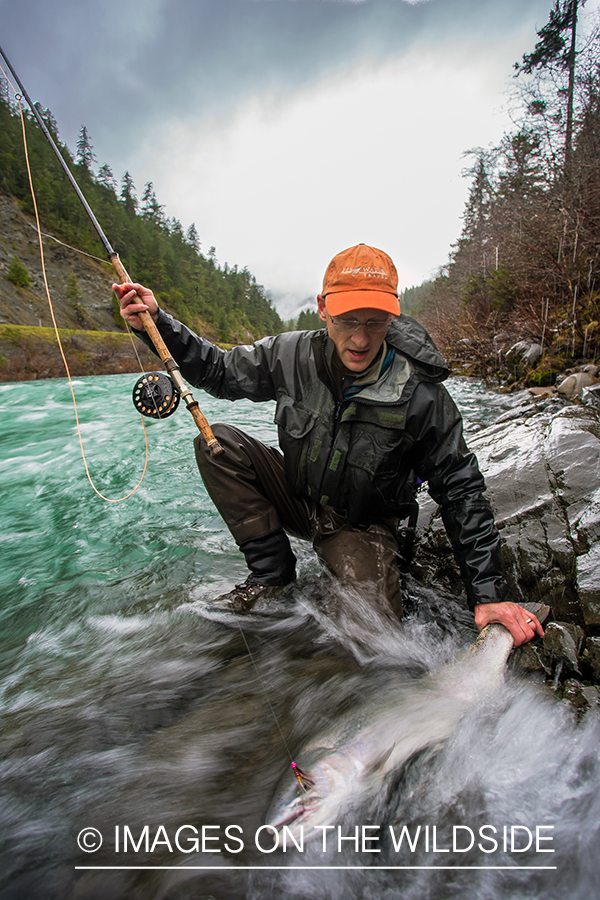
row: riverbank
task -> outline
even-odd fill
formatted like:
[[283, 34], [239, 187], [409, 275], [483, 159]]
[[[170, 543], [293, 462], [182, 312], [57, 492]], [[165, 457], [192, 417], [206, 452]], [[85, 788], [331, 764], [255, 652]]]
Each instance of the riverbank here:
[[551, 395], [557, 393], [569, 400], [580, 400], [587, 390], [600, 386], [600, 366], [597, 356], [578, 358], [557, 356], [551, 349], [544, 351], [539, 343], [522, 340], [512, 341], [507, 334], [503, 334], [494, 339], [494, 343], [486, 357], [472, 352], [470, 342], [462, 342], [461, 353], [451, 353], [447, 347], [441, 349], [453, 374], [482, 379], [488, 387], [503, 393], [517, 393], [527, 388], [533, 396]]
[[[126, 334], [113, 332], [77, 329], [59, 329], [60, 338], [71, 374], [78, 377], [92, 375], [116, 374], [140, 371], [140, 359], [145, 369], [161, 368], [160, 361], [145, 345]], [[13, 382], [65, 377], [65, 369], [53, 328], [20, 325], [0, 324], [0, 382]]]

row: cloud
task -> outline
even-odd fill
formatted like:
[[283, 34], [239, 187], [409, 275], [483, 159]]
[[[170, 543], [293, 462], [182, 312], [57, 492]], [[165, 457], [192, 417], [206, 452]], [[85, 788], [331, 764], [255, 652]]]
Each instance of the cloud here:
[[[384, 247], [395, 259], [403, 286], [418, 282], [447, 259], [448, 239], [458, 236], [464, 189], [460, 174], [462, 151], [482, 137], [482, 126], [471, 112], [486, 105], [489, 84], [474, 76], [481, 61], [475, 48], [466, 41], [455, 44], [455, 58], [438, 59], [435, 50], [417, 47], [397, 60], [381, 65], [353, 66], [302, 91], [282, 109], [274, 96], [263, 94], [239, 105], [235, 113], [200, 121], [181, 121], [162, 135], [146, 158], [140, 160], [140, 169], [149, 170], [151, 165], [162, 173], [161, 190], [188, 219], [201, 209], [200, 235], [216, 245], [220, 259], [247, 265], [263, 280], [282, 301], [282, 308], [290, 315], [296, 299], [316, 294], [327, 261], [337, 251], [360, 241]], [[224, 210], [223, 197], [235, 197], [235, 204]], [[471, 64], [462, 66], [457, 61], [469, 55]], [[463, 104], [457, 109], [453, 99], [461, 95]], [[486, 137], [492, 134], [486, 122]]]
[[[369, 59], [383, 63], [422, 41], [443, 47], [466, 30], [488, 41], [491, 27], [503, 32], [514, 30], [515, 22], [524, 19], [518, 0], [432, 0], [417, 4], [368, 0], [360, 3], [318, 2], [312, 0], [65, 0], [2, 0], [0, 7], [7, 51], [39, 100], [53, 109], [70, 140], [83, 120], [99, 134], [111, 120], [116, 134], [131, 136], [135, 129], [194, 110], [197, 116], [236, 106], [244, 97], [276, 89], [283, 95], [295, 93], [331, 74]], [[529, 7], [544, 9], [548, 0], [532, 0]]]
[[73, 147], [81, 124], [87, 125], [100, 163], [109, 162], [118, 177], [128, 168], [141, 192], [144, 182], [153, 181], [160, 202], [186, 225], [194, 220], [206, 248], [215, 243], [220, 260], [248, 266], [274, 295], [287, 299], [287, 308], [317, 290], [327, 260], [342, 247], [364, 239], [390, 251], [407, 283], [421, 280], [445, 262], [451, 243], [457, 238], [467, 186], [460, 177], [463, 150], [499, 140], [510, 123], [504, 106], [513, 63], [535, 43], [535, 30], [547, 21], [551, 0], [351, 0], [52, 0], [0, 0], [3, 44], [30, 93], [55, 112], [62, 137]]

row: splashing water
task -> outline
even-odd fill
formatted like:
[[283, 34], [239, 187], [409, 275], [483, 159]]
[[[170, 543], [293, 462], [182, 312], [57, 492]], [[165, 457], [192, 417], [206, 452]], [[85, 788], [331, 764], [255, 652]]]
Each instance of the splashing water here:
[[[594, 896], [600, 821], [599, 723], [591, 713], [578, 725], [567, 706], [511, 673], [504, 689], [466, 714], [447, 745], [417, 757], [378, 794], [344, 815], [339, 828], [301, 850], [272, 850], [272, 835], [261, 829], [277, 780], [290, 763], [272, 708], [291, 753], [369, 696], [380, 697], [395, 680], [416, 677], [448, 661], [474, 634], [469, 616], [439, 589], [406, 580], [410, 613], [403, 627], [393, 628], [359, 592], [342, 592], [324, 581], [309, 547], [298, 542], [299, 580], [291, 592], [264, 612], [241, 621], [252, 660], [234, 618], [208, 616], [205, 602], [244, 578], [244, 563], [204, 490], [193, 460], [194, 425], [185, 413], [149, 425], [150, 467], [141, 490], [122, 504], [106, 505], [90, 491], [82, 465], [65, 381], [0, 386], [2, 522], [0, 696], [0, 899], [9, 900], [186, 900], [284, 897], [293, 900], [422, 900], [426, 898], [587, 898]], [[143, 436], [130, 397], [134, 376], [80, 379], [76, 385], [88, 456], [100, 489], [115, 497], [136, 482], [143, 462]], [[268, 442], [275, 443], [272, 406], [202, 400], [202, 408], [211, 422], [225, 419]], [[502, 411], [479, 384], [462, 380], [451, 383], [455, 398], [478, 425]], [[537, 826], [551, 841], [523, 850]], [[103, 836], [102, 848], [92, 853], [95, 837], [92, 827]], [[518, 827], [512, 850], [510, 826]]]

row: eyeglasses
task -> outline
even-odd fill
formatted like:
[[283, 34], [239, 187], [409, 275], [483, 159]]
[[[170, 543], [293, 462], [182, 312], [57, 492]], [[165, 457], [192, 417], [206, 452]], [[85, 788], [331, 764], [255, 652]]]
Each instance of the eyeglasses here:
[[376, 334], [381, 334], [385, 333], [393, 317], [389, 316], [384, 320], [379, 320], [371, 319], [364, 323], [356, 320], [330, 316], [331, 323], [341, 331], [347, 333], [354, 333], [360, 328], [365, 328], [369, 333]]

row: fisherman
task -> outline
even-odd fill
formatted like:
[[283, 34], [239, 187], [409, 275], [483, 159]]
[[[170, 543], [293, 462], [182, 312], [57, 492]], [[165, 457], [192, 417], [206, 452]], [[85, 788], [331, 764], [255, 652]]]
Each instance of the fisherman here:
[[418, 485], [426, 481], [430, 495], [438, 503], [479, 629], [494, 621], [509, 628], [517, 646], [544, 632], [537, 618], [513, 601], [503, 571], [498, 534], [477, 461], [464, 442], [461, 415], [441, 383], [450, 373], [428, 333], [414, 318], [400, 313], [397, 272], [391, 258], [382, 251], [361, 243], [336, 255], [328, 266], [317, 303], [324, 330], [282, 333], [226, 352], [198, 336], [158, 307], [152, 291], [138, 284], [113, 285], [124, 320], [146, 340], [138, 313], [148, 311], [188, 383], [222, 399], [275, 400], [280, 452], [230, 425], [215, 425], [213, 430], [225, 453], [213, 458], [200, 435], [195, 440], [197, 464], [208, 492], [245, 557], [250, 575], [220, 600], [222, 606], [241, 613], [250, 610], [258, 599], [271, 597], [295, 579], [295, 558], [288, 535], [311, 540], [319, 557], [336, 577], [346, 583], [375, 585], [399, 619], [402, 615], [398, 525], [412, 508]]

